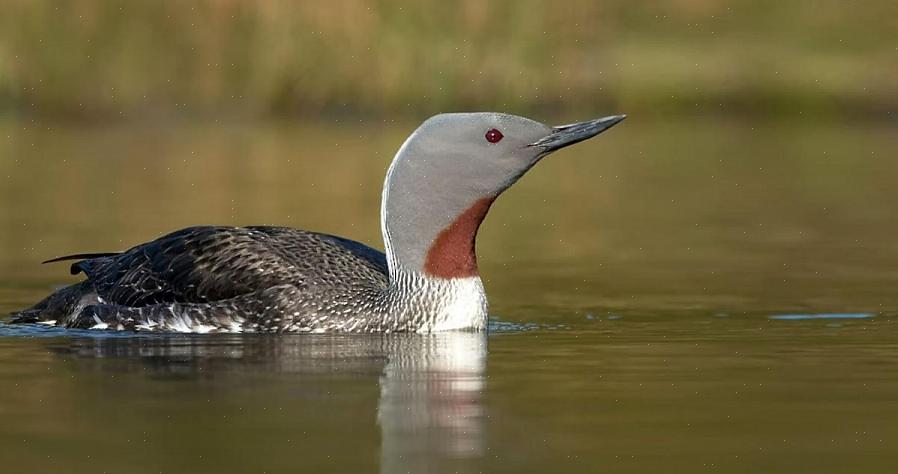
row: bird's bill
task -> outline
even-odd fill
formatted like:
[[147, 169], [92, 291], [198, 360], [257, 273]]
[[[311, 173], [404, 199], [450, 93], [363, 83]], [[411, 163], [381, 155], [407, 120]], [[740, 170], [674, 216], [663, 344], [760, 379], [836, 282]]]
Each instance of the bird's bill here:
[[588, 121], [564, 125], [553, 127], [553, 132], [547, 136], [528, 146], [542, 148], [545, 154], [593, 137], [609, 129], [625, 119], [627, 115], [614, 115]]

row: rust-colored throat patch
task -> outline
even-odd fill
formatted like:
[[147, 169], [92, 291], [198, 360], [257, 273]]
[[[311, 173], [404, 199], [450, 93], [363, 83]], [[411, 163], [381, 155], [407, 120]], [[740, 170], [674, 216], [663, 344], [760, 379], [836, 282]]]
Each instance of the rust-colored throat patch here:
[[479, 274], [477, 266], [475, 251], [475, 242], [478, 229], [495, 198], [489, 197], [478, 200], [462, 213], [448, 226], [440, 232], [429, 249], [425, 260], [424, 271], [431, 276], [449, 279], [475, 276]]

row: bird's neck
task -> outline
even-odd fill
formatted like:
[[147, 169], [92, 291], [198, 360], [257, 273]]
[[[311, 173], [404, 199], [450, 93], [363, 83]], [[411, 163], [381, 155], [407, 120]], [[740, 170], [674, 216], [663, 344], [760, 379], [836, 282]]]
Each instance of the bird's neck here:
[[455, 193], [434, 189], [424, 190], [399, 184], [391, 166], [384, 189], [381, 213], [381, 225], [391, 280], [401, 272], [419, 273], [429, 278], [444, 279], [461, 279], [479, 276], [476, 254], [476, 239], [479, 228], [495, 198], [490, 196], [482, 197], [465, 196], [463, 192]]
[[477, 232], [493, 201], [493, 198], [482, 198], [477, 200], [460, 214], [448, 225], [439, 232], [430, 244], [425, 257], [423, 269], [427, 275], [446, 279], [479, 276], [475, 249]]

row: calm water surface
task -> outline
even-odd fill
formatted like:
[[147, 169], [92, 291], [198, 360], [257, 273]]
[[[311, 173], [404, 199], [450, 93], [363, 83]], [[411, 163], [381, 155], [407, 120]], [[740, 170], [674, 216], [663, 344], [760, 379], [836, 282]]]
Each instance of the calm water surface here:
[[[0, 325], [0, 464], [5, 472], [741, 472], [893, 472], [898, 466], [898, 191], [898, 138], [893, 125], [720, 122], [642, 123], [632, 119], [602, 137], [551, 156], [497, 202], [482, 229], [478, 249], [493, 316], [490, 335], [465, 334], [365, 336], [134, 336]], [[30, 304], [54, 287], [74, 281], [64, 267], [36, 263], [63, 253], [122, 249], [176, 228], [198, 223], [288, 225], [344, 235], [379, 247], [378, 200], [384, 169], [412, 125], [373, 123], [73, 127], [34, 121], [0, 124], [0, 314]]]

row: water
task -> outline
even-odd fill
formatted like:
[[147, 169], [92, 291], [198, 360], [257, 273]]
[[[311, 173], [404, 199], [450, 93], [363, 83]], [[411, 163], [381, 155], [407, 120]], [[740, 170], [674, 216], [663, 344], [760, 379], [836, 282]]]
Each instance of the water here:
[[[466, 334], [367, 336], [129, 336], [0, 325], [0, 460], [6, 472], [635, 472], [892, 472], [898, 465], [898, 291], [898, 189], [894, 185], [898, 136], [891, 125], [726, 122], [699, 119], [653, 122], [632, 119], [595, 140], [550, 156], [496, 203], [481, 232], [478, 251], [493, 314], [490, 336]], [[379, 190], [385, 166], [410, 126], [383, 123], [147, 125], [85, 127], [29, 122], [0, 125], [0, 313], [28, 305], [57, 285], [75, 281], [62, 265], [38, 265], [39, 260], [70, 252], [117, 250], [176, 228], [198, 223], [277, 224], [333, 232], [377, 245]]]

